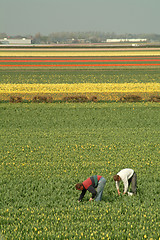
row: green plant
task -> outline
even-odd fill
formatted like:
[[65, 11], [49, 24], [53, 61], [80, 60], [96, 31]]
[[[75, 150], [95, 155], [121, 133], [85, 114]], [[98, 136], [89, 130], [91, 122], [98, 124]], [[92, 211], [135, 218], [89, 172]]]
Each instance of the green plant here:
[[[159, 157], [160, 146], [159, 141], [159, 131], [160, 107], [158, 103], [86, 103], [36, 104], [15, 104], [1, 103], [0, 108], [1, 115], [0, 122], [1, 127], [0, 156], [0, 166], [1, 176], [0, 180], [1, 192], [1, 205], [0, 212], [1, 218], [0, 235], [5, 239], [106, 239], [159, 239], [160, 234], [159, 227], [159, 210], [160, 206], [159, 195], [159, 179], [158, 170], [160, 166]], [[75, 184], [94, 174], [102, 174], [107, 180], [101, 203], [89, 202], [90, 195], [88, 192], [83, 201], [78, 203], [79, 193], [75, 188]], [[138, 177], [138, 192], [136, 197], [118, 196], [112, 176], [124, 167], [134, 168]]]

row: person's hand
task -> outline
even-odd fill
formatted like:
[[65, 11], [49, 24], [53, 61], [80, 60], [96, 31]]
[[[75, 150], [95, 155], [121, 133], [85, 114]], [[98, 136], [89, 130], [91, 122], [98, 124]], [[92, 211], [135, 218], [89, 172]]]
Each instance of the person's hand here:
[[121, 193], [118, 189], [118, 195], [122, 194]]
[[93, 201], [93, 198], [91, 198], [90, 197], [89, 202]]

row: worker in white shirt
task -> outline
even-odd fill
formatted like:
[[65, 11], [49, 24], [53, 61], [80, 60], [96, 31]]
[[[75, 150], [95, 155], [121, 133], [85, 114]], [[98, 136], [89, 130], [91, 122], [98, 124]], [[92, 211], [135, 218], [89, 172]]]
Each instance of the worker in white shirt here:
[[[134, 195], [136, 195], [137, 185], [137, 176], [133, 169], [125, 168], [127, 169], [123, 169], [117, 173], [117, 174], [113, 176], [114, 181], [116, 182], [116, 186], [118, 193], [118, 195], [120, 195], [119, 186], [121, 179], [124, 185], [124, 190], [123, 194], [129, 193], [128, 194], [129, 196]], [[131, 183], [132, 190], [132, 194], [131, 192], [127, 192], [129, 188], [129, 187]]]

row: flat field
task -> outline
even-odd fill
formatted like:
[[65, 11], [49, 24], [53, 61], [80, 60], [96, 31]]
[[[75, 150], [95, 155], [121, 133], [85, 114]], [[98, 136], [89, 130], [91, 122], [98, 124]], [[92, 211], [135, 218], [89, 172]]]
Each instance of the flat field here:
[[[0, 180], [1, 192], [0, 213], [1, 219], [0, 238], [9, 239], [94, 239], [123, 240], [141, 239], [160, 240], [160, 219], [159, 215], [160, 203], [159, 175], [160, 169], [160, 104], [151, 102], [129, 103], [112, 102], [82, 103], [4, 103], [0, 102], [0, 111], [1, 138], [0, 145], [0, 168], [1, 176]], [[104, 93], [112, 98], [119, 90], [119, 94], [133, 93], [154, 95], [159, 94], [160, 74], [160, 54], [158, 50], [120, 51], [90, 51], [86, 57], [87, 51], [67, 51], [67, 56], [65, 51], [55, 51], [41, 52], [33, 51], [33, 57], [29, 51], [0, 51], [0, 96], [22, 95], [28, 91], [31, 97], [38, 93], [45, 94], [54, 89], [59, 89], [60, 94], [79, 94], [81, 87], [83, 95], [87, 91], [92, 94], [92, 91], [102, 97]], [[83, 201], [78, 204], [79, 192], [75, 190], [75, 184], [84, 180], [88, 177], [99, 173], [107, 179], [101, 203], [89, 202], [90, 195], [88, 192]], [[134, 169], [138, 177], [138, 191], [136, 197], [118, 196], [112, 176], [125, 167]], [[97, 52], [103, 55], [97, 56]], [[83, 64], [90, 64], [84, 67]]]
[[[136, 50], [98, 51], [50, 51], [16, 51], [4, 51], [0, 51], [0, 100], [9, 100], [11, 95], [16, 95], [28, 100], [33, 99], [38, 93], [51, 97], [55, 100], [60, 100], [69, 95], [84, 95], [88, 97], [97, 96], [97, 100], [110, 101], [118, 101], [121, 96], [128, 94], [132, 94], [139, 95], [143, 100], [147, 100], [154, 95], [160, 95], [160, 50]], [[125, 85], [125, 89], [120, 87], [119, 90], [116, 86], [117, 82]], [[59, 85], [66, 84], [63, 89]], [[132, 87], [127, 87], [127, 84], [132, 84]], [[147, 89], [143, 87], [146, 82]], [[37, 85], [41, 83], [41, 87]], [[21, 88], [18, 84], [21, 84]], [[68, 90], [72, 88], [72, 91]], [[47, 84], [52, 84], [48, 86]]]
[[[159, 156], [160, 152], [159, 138], [160, 134], [160, 105], [156, 103], [114, 103], [106, 104], [102, 103], [70, 104], [16, 104], [2, 103], [0, 107], [1, 140], [0, 144], [1, 150], [0, 156], [1, 166], [1, 235], [8, 239], [156, 239], [160, 238], [159, 223], [160, 193], [158, 172], [160, 168]], [[98, 203], [88, 201], [91, 194], [87, 193], [82, 203], [77, 202], [80, 192], [75, 190], [75, 184], [94, 174], [102, 174], [107, 180], [102, 202]], [[118, 196], [112, 176], [124, 167], [134, 168], [138, 176], [138, 193], [136, 197]]]

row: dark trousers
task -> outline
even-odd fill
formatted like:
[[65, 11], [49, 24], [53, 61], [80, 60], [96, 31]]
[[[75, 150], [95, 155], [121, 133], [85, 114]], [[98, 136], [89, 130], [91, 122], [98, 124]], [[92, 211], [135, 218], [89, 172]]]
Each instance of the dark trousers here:
[[137, 190], [137, 174], [134, 172], [132, 176], [128, 181], [128, 189], [131, 183], [131, 186], [133, 194], [135, 194], [136, 196]]

